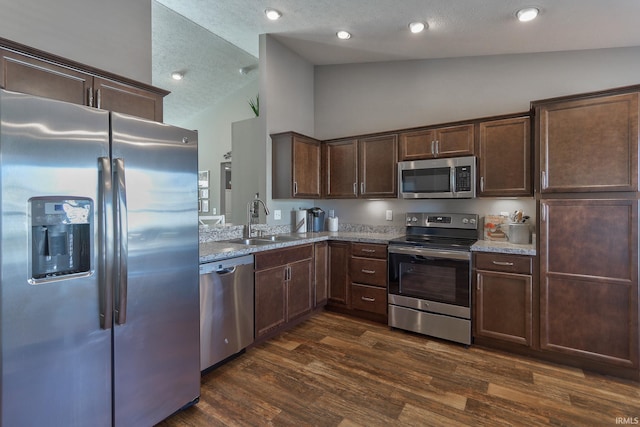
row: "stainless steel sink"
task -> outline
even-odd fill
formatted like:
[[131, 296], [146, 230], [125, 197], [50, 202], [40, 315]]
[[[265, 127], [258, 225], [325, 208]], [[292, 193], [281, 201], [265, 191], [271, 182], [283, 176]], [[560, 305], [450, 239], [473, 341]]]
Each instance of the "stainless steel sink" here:
[[264, 239], [252, 238], [246, 239], [248, 238], [239, 238], [235, 239], [228, 240], [225, 242], [232, 243], [248, 245], [264, 245], [273, 243], [273, 241]]
[[278, 242], [287, 242], [299, 240], [299, 238], [294, 236], [282, 235], [273, 235], [269, 236], [265, 236], [252, 238], [238, 238], [225, 241], [231, 243], [241, 244], [248, 245], [265, 245]]
[[273, 235], [269, 236], [265, 236], [257, 238], [263, 240], [267, 240], [273, 242], [286, 242], [299, 240], [300, 238], [295, 236], [281, 235]]

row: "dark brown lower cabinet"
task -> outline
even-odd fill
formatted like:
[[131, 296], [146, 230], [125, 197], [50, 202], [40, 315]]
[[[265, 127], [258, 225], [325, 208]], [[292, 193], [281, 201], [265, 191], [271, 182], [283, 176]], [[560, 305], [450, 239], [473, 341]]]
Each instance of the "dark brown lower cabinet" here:
[[383, 323], [387, 323], [387, 272], [386, 245], [381, 244], [333, 242], [329, 242], [329, 263], [330, 293], [327, 306], [328, 309], [356, 316]]
[[325, 242], [318, 242], [314, 244], [314, 271], [315, 291], [314, 308], [327, 304], [328, 292], [328, 242], [324, 241]]
[[349, 280], [348, 273], [350, 244], [346, 242], [330, 241], [328, 248], [329, 260], [328, 267], [329, 289], [328, 302], [327, 304], [329, 308], [348, 308], [350, 303]]
[[259, 253], [255, 254], [255, 335], [256, 339], [286, 327], [288, 323], [302, 317], [311, 312], [313, 304], [313, 245], [309, 244]]
[[638, 199], [547, 199], [540, 202], [540, 347], [542, 351], [598, 364], [607, 373], [606, 367], [627, 369], [638, 374], [639, 362], [638, 303]]
[[474, 254], [475, 278], [474, 303], [474, 339], [479, 340], [483, 338], [529, 347], [533, 345], [533, 259], [529, 256], [483, 253]]

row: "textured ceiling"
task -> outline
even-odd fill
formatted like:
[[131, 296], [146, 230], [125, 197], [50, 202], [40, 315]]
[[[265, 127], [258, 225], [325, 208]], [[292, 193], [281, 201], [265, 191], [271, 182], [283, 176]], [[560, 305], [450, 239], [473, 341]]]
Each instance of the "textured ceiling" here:
[[[217, 90], [222, 92], [242, 83], [236, 70], [250, 61], [257, 63], [259, 34], [269, 33], [313, 64], [328, 64], [522, 53], [632, 46], [640, 46], [640, 26], [637, 21], [640, 11], [640, 1], [634, 0], [454, 0], [170, 0], [156, 0], [202, 27], [190, 33], [179, 27], [189, 24], [185, 18], [162, 24], [158, 15], [168, 15], [166, 7], [154, 4], [154, 85], [174, 90], [156, 74], [157, 57], [167, 63], [183, 55], [185, 61], [195, 57], [187, 51], [195, 50], [197, 60], [211, 62], [206, 64], [209, 80], [214, 74], [222, 73]], [[537, 19], [528, 23], [520, 23], [515, 18], [515, 11], [524, 6], [537, 6], [541, 12]], [[202, 89], [203, 82], [196, 79], [195, 64], [185, 62], [182, 66], [193, 74], [180, 88], [190, 85], [198, 86], [188, 96]], [[407, 24], [415, 19], [427, 22], [430, 29], [419, 35], [408, 33]], [[265, 8], [275, 8], [284, 14], [277, 22], [268, 21], [264, 15]], [[341, 28], [354, 33], [350, 40], [340, 41], [334, 35]], [[165, 32], [179, 33], [179, 39], [169, 39]], [[229, 46], [218, 53], [224, 43], [220, 38], [239, 48]], [[233, 83], [226, 82], [226, 78], [235, 73]], [[206, 42], [205, 37], [214, 37], [216, 42]], [[175, 98], [183, 96], [175, 90]]]
[[[257, 77], [257, 58], [162, 5], [152, 2], [153, 25], [152, 30], [152, 81], [154, 85], [170, 91], [164, 102], [164, 122], [174, 124], [178, 124], [225, 98]], [[180, 81], [173, 80], [170, 75], [175, 71], [184, 72], [184, 79]], [[239, 69], [244, 67], [254, 67], [253, 71], [245, 75], [239, 73]]]

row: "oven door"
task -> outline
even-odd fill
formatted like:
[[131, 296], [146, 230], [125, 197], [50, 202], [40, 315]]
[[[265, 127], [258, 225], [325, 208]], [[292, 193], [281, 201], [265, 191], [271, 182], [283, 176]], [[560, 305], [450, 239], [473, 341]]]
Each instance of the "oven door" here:
[[396, 305], [453, 316], [470, 319], [470, 288], [471, 278], [470, 263], [471, 253], [466, 251], [452, 251], [400, 246], [390, 246], [388, 250], [388, 261], [389, 304]]

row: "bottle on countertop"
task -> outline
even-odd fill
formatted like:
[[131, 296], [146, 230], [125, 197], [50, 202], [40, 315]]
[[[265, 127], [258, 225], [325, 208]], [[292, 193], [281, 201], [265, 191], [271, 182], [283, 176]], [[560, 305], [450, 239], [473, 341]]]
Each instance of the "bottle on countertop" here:
[[332, 208], [330, 211], [329, 209], [329, 216], [327, 220], [327, 227], [328, 231], [333, 232], [337, 232], [339, 227], [338, 224], [338, 217], [335, 216], [335, 212]]

